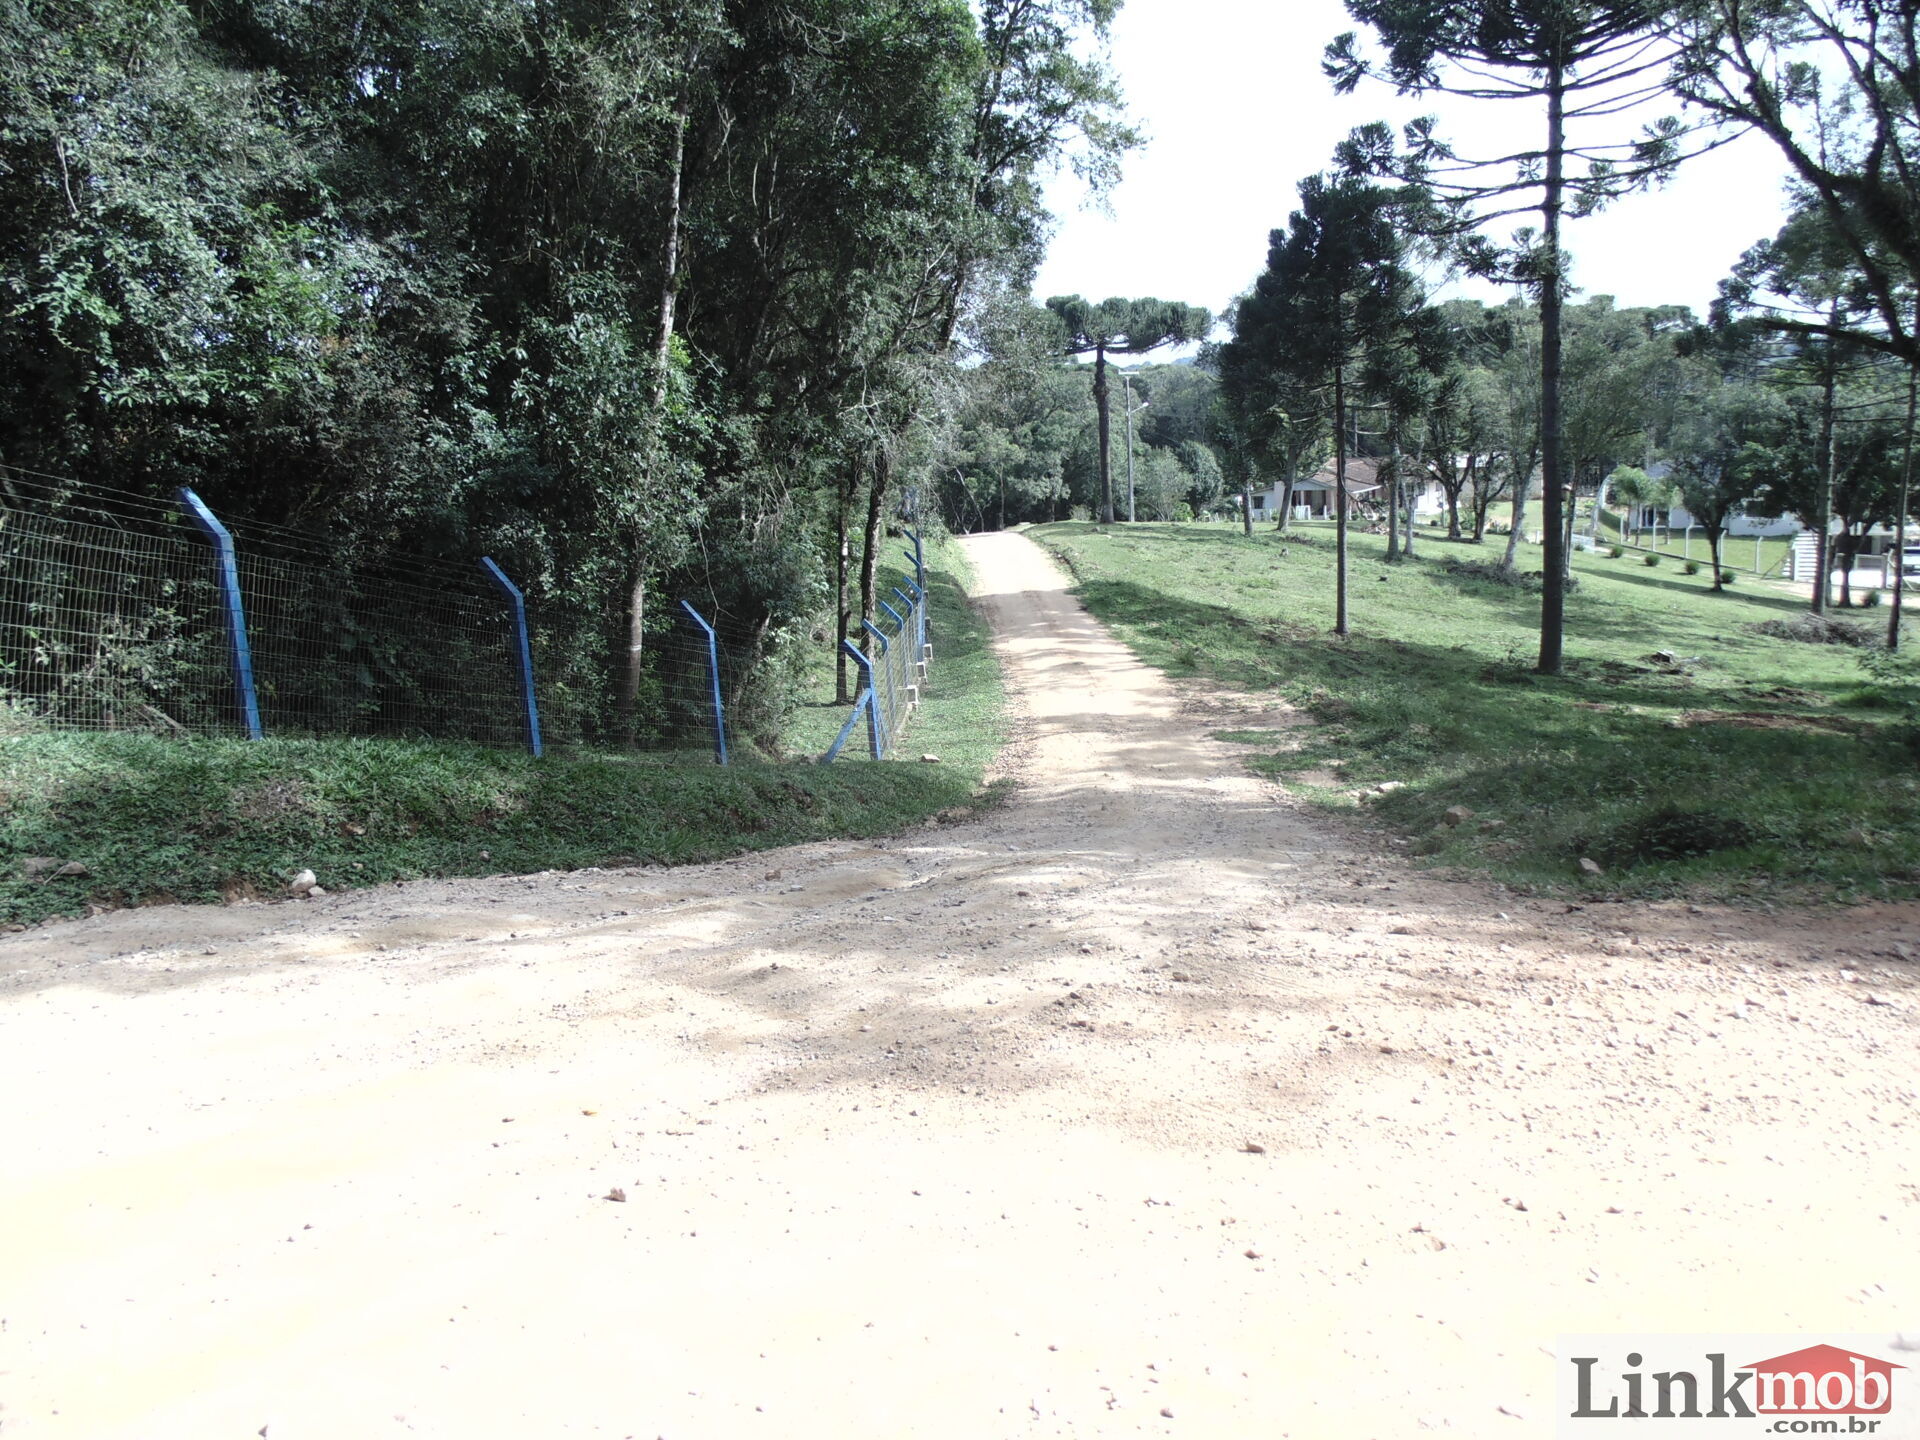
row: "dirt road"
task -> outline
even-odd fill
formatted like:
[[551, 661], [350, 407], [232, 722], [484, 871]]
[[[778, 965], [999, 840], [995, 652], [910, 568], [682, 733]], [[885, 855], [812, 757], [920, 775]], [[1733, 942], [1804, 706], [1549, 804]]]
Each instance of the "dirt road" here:
[[127, 911], [6, 939], [0, 967], [0, 1436], [140, 1440], [621, 1437], [1396, 1436], [1548, 1434], [1558, 1332], [1891, 1332], [1920, 1318], [1920, 1177], [1915, 1172], [1916, 911], [1783, 915], [1527, 903], [1484, 888], [1439, 884], [1330, 834], [1208, 737], [1222, 715], [1138, 665], [1079, 609], [1034, 545], [1012, 534], [968, 542], [1024, 714], [1010, 805], [885, 844], [822, 844], [710, 866], [409, 884], [293, 905]]

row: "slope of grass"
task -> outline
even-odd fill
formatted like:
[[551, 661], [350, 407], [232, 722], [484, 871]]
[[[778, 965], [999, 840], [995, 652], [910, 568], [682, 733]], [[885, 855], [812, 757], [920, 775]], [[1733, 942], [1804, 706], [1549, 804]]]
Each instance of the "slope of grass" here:
[[[1860, 899], [1920, 895], [1920, 750], [1913, 741], [1920, 689], [1911, 667], [1870, 678], [1856, 649], [1770, 638], [1753, 627], [1801, 613], [1790, 596], [1740, 588], [1716, 597], [1699, 578], [1603, 555], [1577, 557], [1578, 591], [1569, 599], [1566, 676], [1549, 680], [1530, 673], [1537, 646], [1538, 591], [1450, 570], [1446, 562], [1488, 562], [1497, 551], [1428, 540], [1418, 561], [1387, 566], [1381, 537], [1353, 536], [1352, 636], [1334, 638], [1331, 529], [1246, 538], [1225, 526], [1096, 527], [1069, 523], [1032, 531], [1073, 567], [1083, 600], [1146, 660], [1169, 672], [1282, 695], [1318, 719], [1289, 746], [1273, 733], [1233, 736], [1259, 748], [1251, 763], [1332, 807], [1362, 805], [1442, 863], [1491, 871], [1520, 887], [1613, 894]], [[1442, 823], [1455, 805], [1475, 812], [1463, 825]], [[1579, 859], [1597, 860], [1606, 874], [1582, 878]]]
[[[170, 740], [141, 735], [28, 732], [0, 738], [0, 921], [26, 923], [99, 905], [283, 894], [292, 875], [309, 868], [329, 890], [396, 879], [522, 872], [616, 863], [686, 863], [809, 840], [891, 834], [978, 796], [983, 769], [1000, 744], [1000, 673], [956, 578], [938, 575], [933, 619], [946, 655], [936, 687], [916, 718], [911, 743], [943, 754], [941, 765], [744, 761], [728, 767], [658, 757], [580, 753], [543, 760], [469, 745], [382, 740]], [[85, 873], [60, 876], [55, 865], [78, 865]]]

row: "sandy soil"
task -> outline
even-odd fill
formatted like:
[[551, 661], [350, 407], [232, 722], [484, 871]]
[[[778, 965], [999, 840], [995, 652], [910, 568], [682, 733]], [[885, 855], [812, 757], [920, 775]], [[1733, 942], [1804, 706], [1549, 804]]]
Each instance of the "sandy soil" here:
[[1781, 915], [1539, 903], [1430, 879], [1326, 830], [1209, 737], [1233, 702], [1177, 693], [1103, 634], [1030, 541], [1007, 534], [968, 542], [1024, 714], [1009, 806], [884, 844], [821, 844], [709, 866], [409, 884], [296, 904], [123, 912], [5, 939], [0, 962], [0, 1438], [817, 1437], [1538, 1435], [1550, 1429], [1559, 1332], [1891, 1332], [1920, 1318], [1920, 1175], [1914, 1170], [1920, 916], [1912, 909]]

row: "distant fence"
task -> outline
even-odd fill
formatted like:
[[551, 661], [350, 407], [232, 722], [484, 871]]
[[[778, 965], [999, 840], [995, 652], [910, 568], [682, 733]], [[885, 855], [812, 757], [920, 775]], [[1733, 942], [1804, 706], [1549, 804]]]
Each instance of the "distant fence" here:
[[[456, 739], [544, 751], [539, 685], [526, 601], [511, 577], [488, 556], [467, 565], [422, 556], [386, 555], [369, 564], [342, 563], [296, 532], [257, 524], [228, 525], [189, 490], [169, 502], [0, 469], [0, 705], [27, 719], [56, 727], [204, 735], [380, 735]], [[721, 645], [706, 617], [684, 601], [644, 639], [644, 681], [637, 708], [653, 748], [708, 748], [721, 764], [728, 760]]]
[[924, 549], [919, 531], [907, 530], [913, 548], [905, 553], [914, 573], [900, 576], [898, 585], [881, 582], [876, 600], [881, 618], [861, 621], [862, 645], [842, 641], [844, 652], [860, 671], [861, 683], [853, 707], [833, 745], [822, 759], [825, 764], [837, 759], [857, 731], [864, 731], [867, 752], [873, 760], [890, 758], [921, 698], [932, 657]]

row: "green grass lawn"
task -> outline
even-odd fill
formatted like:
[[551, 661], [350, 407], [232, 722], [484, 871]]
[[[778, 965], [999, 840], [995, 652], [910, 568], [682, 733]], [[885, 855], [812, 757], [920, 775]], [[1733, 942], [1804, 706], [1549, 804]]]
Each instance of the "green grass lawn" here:
[[[826, 767], [805, 758], [770, 764], [743, 756], [726, 768], [694, 758], [576, 752], [545, 759], [469, 745], [370, 739], [181, 741], [141, 735], [29, 731], [0, 737], [0, 922], [27, 923], [100, 905], [282, 894], [294, 873], [310, 868], [328, 890], [407, 878], [513, 873], [635, 862], [687, 863], [802, 841], [892, 833], [979, 798], [982, 772], [1000, 744], [1002, 695], [998, 665], [951, 569], [958, 550], [942, 550], [933, 586], [938, 681], [907, 734], [913, 763], [874, 764], [854, 757]], [[807, 717], [831, 739], [840, 719], [837, 711]], [[47, 861], [80, 865], [82, 874], [51, 874]], [[917, 763], [922, 750], [941, 754], [939, 766]]]
[[[1603, 517], [1598, 542], [1602, 549], [1615, 543], [1660, 555], [1663, 564], [1682, 565], [1689, 559], [1699, 564], [1704, 574], [1710, 561], [1710, 550], [1704, 532], [1696, 530], [1689, 539], [1685, 532], [1635, 530], [1624, 536], [1617, 515], [1610, 511]], [[1792, 543], [1791, 537], [1727, 537], [1723, 537], [1721, 551], [1722, 566], [1740, 571], [1742, 580], [1751, 575], [1779, 579]], [[1584, 504], [1578, 522], [1579, 533], [1587, 533], [1589, 510]]]
[[[1058, 525], [1030, 531], [1070, 563], [1085, 602], [1146, 660], [1168, 672], [1275, 694], [1305, 708], [1318, 720], [1291, 749], [1270, 734], [1246, 733], [1252, 764], [1331, 807], [1365, 807], [1440, 863], [1489, 871], [1522, 888], [1631, 895], [1864, 899], [1920, 895], [1920, 678], [1909, 664], [1893, 675], [1870, 676], [1857, 649], [1770, 638], [1753, 627], [1803, 612], [1790, 596], [1748, 587], [1712, 595], [1708, 577], [1599, 554], [1576, 557], [1579, 588], [1569, 599], [1566, 675], [1553, 680], [1534, 675], [1539, 592], [1448, 571], [1445, 562], [1497, 560], [1497, 546], [1452, 545], [1426, 536], [1418, 561], [1387, 566], [1381, 536], [1352, 537], [1352, 636], [1333, 638], [1333, 538], [1330, 526], [1246, 537], [1219, 527]], [[1476, 813], [1457, 829], [1441, 822], [1454, 805]], [[1598, 880], [1579, 876], [1583, 856], [1606, 868]], [[1389, 794], [1354, 797], [1381, 782], [1400, 782]], [[1306, 783], [1307, 772], [1338, 777], [1335, 785]]]

